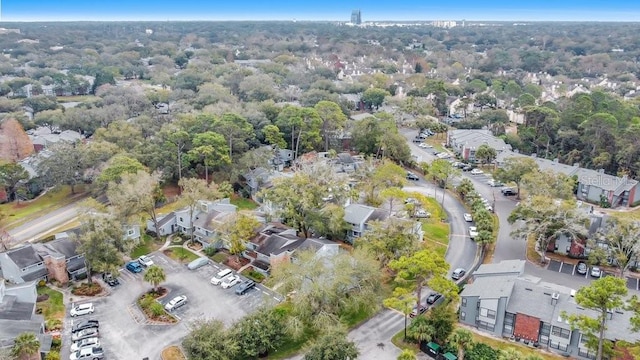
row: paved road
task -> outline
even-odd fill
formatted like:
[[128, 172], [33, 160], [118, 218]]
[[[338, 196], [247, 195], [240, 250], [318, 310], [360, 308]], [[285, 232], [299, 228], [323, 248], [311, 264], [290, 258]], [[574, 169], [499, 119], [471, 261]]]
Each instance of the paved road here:
[[77, 218], [79, 202], [74, 202], [51, 212], [46, 215], [25, 223], [9, 231], [9, 233], [13, 240], [11, 245], [14, 246], [27, 241], [33, 241], [52, 230], [58, 227], [71, 222]]

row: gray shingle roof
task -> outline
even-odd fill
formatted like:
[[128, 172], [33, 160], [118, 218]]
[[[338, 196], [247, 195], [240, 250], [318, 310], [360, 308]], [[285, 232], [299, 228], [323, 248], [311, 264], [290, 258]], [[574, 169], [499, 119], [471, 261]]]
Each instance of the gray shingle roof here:
[[482, 277], [474, 279], [473, 283], [466, 285], [460, 296], [464, 296], [478, 297], [481, 299], [494, 299], [511, 296], [516, 278], [515, 276], [500, 276], [498, 277]]
[[52, 254], [57, 253], [62, 255], [66, 258], [70, 258], [77, 255], [77, 244], [73, 240], [68, 237], [64, 237], [42, 244], [34, 244], [36, 250], [41, 253], [44, 252]]
[[37, 280], [42, 278], [48, 274], [47, 268], [43, 268], [36, 271], [22, 276], [23, 281], [27, 282], [30, 281]]
[[12, 295], [5, 295], [4, 299], [0, 305], [0, 319], [7, 320], [30, 320], [34, 312], [35, 304], [22, 302], [17, 301], [16, 297]]
[[263, 240], [265, 241], [254, 251], [268, 256], [273, 254], [274, 255], [278, 255], [284, 252], [288, 251], [292, 251], [296, 249], [304, 243], [305, 239], [289, 234], [274, 234]]
[[354, 224], [360, 224], [366, 222], [376, 209], [372, 207], [364, 205], [358, 204], [350, 204], [345, 208], [345, 212], [344, 219], [347, 223]]
[[31, 244], [23, 246], [17, 249], [8, 251], [7, 254], [16, 265], [21, 269], [25, 268], [32, 265], [42, 262], [41, 257], [37, 253]]
[[486, 264], [479, 266], [477, 270], [473, 272], [474, 277], [484, 276], [491, 275], [520, 275], [524, 273], [525, 261], [515, 259], [517, 260], [504, 260], [498, 263]]

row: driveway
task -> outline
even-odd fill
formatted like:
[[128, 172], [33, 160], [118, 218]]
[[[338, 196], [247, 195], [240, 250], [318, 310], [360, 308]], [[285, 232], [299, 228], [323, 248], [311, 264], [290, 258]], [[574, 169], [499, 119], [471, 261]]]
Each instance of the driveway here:
[[[267, 302], [275, 303], [278, 299], [274, 294], [260, 286], [243, 296], [237, 296], [232, 289], [224, 289], [210, 284], [210, 277], [219, 271], [220, 266], [211, 264], [193, 271], [188, 270], [185, 265], [176, 262], [160, 253], [154, 253], [151, 257], [155, 263], [165, 270], [168, 279], [160, 285], [170, 290], [168, 294], [159, 301], [164, 304], [176, 295], [187, 295], [188, 303], [174, 312], [175, 316], [180, 319], [177, 324], [167, 325], [154, 325], [147, 321], [135, 304], [138, 297], [150, 289], [150, 285], [142, 280], [143, 273], [133, 274], [125, 270], [121, 271], [119, 279], [122, 284], [111, 289], [111, 295], [94, 300], [95, 314], [77, 318], [96, 319], [100, 321], [100, 337], [107, 359], [141, 359], [146, 357], [159, 360], [161, 351], [166, 345], [178, 343], [187, 335], [194, 322], [199, 320], [216, 319], [223, 321], [227, 326], [255, 310]], [[70, 341], [69, 334], [74, 319], [66, 321], [63, 345], [62, 359], [68, 358]]]

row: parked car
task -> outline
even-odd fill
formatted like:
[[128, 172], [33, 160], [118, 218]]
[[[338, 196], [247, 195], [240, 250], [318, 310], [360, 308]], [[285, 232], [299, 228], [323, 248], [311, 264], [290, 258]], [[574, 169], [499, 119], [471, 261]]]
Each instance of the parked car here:
[[99, 328], [99, 321], [97, 320], [84, 320], [78, 322], [72, 326], [72, 333], [73, 333], [89, 328]]
[[491, 179], [487, 182], [489, 186], [494, 187], [499, 187], [504, 185], [503, 183], [499, 181], [494, 179]]
[[513, 196], [517, 195], [517, 191], [511, 188], [503, 188], [502, 190], [501, 188], [501, 193], [505, 196]]
[[423, 148], [427, 148], [427, 144], [425, 143], [420, 143], [418, 146], [418, 147]]
[[485, 173], [481, 170], [476, 168], [476, 169], [471, 170], [470, 174], [473, 175], [479, 175]]
[[472, 222], [473, 220], [472, 215], [468, 213], [464, 213], [463, 216], [463, 217], [466, 222]]
[[138, 258], [138, 261], [142, 266], [147, 267], [154, 265], [154, 264], [153, 260], [149, 257], [145, 255], [143, 255]]
[[71, 339], [73, 341], [79, 341], [88, 338], [94, 337], [98, 337], [99, 336], [99, 332], [98, 328], [90, 328], [72, 334]]
[[187, 297], [184, 295], [180, 295], [175, 297], [171, 300], [165, 305], [165, 310], [169, 311], [169, 312], [179, 308], [186, 304], [187, 302]]
[[411, 172], [407, 172], [406, 178], [409, 180], [416, 181], [420, 180], [419, 179], [419, 177], [413, 173]]
[[586, 263], [582, 261], [577, 262], [576, 271], [578, 274], [585, 275], [586, 275], [588, 270], [588, 267]]
[[434, 304], [436, 301], [442, 297], [442, 294], [437, 293], [433, 292], [432, 294], [431, 292], [426, 301], [427, 303], [428, 304]]
[[211, 279], [211, 284], [216, 285], [220, 285], [226, 277], [232, 274], [232, 270], [230, 269], [224, 269], [220, 271]]
[[466, 270], [462, 268], [458, 268], [453, 271], [452, 276], [451, 274], [452, 279], [457, 280], [461, 279], [466, 273]]
[[472, 171], [473, 169], [473, 167], [469, 165], [464, 165], [466, 166], [462, 167], [462, 170], [465, 172]]
[[430, 213], [423, 209], [420, 209], [415, 212], [415, 217], [418, 218], [428, 218], [432, 215]]
[[247, 280], [238, 285], [235, 291], [237, 295], [243, 295], [251, 289], [255, 287], [256, 283], [252, 280]]
[[135, 261], [131, 261], [126, 264], [126, 269], [133, 273], [139, 273], [143, 271], [143, 269], [139, 262]]
[[477, 227], [473, 226], [470, 226], [469, 229], [469, 236], [471, 240], [474, 240], [475, 238], [478, 234]]
[[412, 204], [416, 205], [420, 203], [419, 202], [417, 199], [409, 197], [410, 198], [405, 199], [405, 204]]
[[240, 276], [236, 275], [230, 275], [221, 283], [221, 287], [224, 289], [227, 289], [232, 287], [241, 282]]
[[590, 273], [591, 277], [598, 278], [600, 278], [602, 275], [602, 271], [599, 267], [595, 266], [593, 266]]
[[415, 305], [414, 306], [410, 314], [408, 315], [412, 318], [416, 317], [417, 315], [422, 314], [427, 310], [427, 306], [424, 304], [420, 304], [419, 306]]
[[84, 304], [80, 304], [76, 305], [70, 310], [70, 314], [72, 317], [85, 315], [94, 313], [94, 307], [92, 303], [86, 303]]
[[70, 360], [87, 359], [103, 359], [104, 357], [104, 353], [101, 347], [92, 347], [90, 348], [86, 348], [79, 350], [75, 352], [70, 355]]
[[102, 276], [103, 281], [108, 284], [108, 285], [113, 287], [119, 285], [119, 280], [110, 273], [103, 273]]
[[99, 347], [100, 345], [99, 338], [97, 337], [90, 337], [92, 338], [87, 338], [76, 342], [71, 346], [70, 350], [71, 352], [75, 352], [79, 350], [84, 348], [95, 347]]
[[190, 270], [194, 270], [206, 265], [209, 264], [209, 259], [205, 257], [201, 257], [195, 260], [194, 260], [187, 265], [187, 268]]

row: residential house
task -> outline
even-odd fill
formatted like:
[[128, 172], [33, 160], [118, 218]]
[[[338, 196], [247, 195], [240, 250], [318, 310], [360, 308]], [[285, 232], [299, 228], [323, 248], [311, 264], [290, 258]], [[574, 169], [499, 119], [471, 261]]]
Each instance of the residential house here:
[[[482, 275], [473, 277], [472, 283], [466, 285], [461, 294], [461, 303], [459, 311], [459, 321], [465, 325], [472, 326], [498, 337], [506, 337], [525, 344], [570, 355], [570, 357], [592, 359], [596, 355], [585, 346], [586, 338], [578, 329], [572, 329], [567, 320], [560, 315], [564, 312], [571, 314], [586, 314], [595, 318], [595, 313], [577, 305], [574, 298], [575, 290], [547, 282], [541, 282], [539, 278], [516, 275], [518, 265], [510, 264], [490, 264], [495, 266], [489, 270], [482, 269], [488, 265], [481, 265], [478, 270]], [[623, 340], [633, 342], [637, 341], [637, 336], [629, 330], [630, 312], [617, 309], [609, 314], [605, 338], [613, 342]], [[500, 273], [500, 268], [504, 268], [504, 272]]]
[[231, 215], [236, 213], [237, 207], [231, 203], [229, 198], [212, 201], [201, 200], [196, 204], [191, 218], [188, 207], [177, 210], [171, 213], [159, 217], [158, 222], [158, 230], [156, 230], [155, 225], [151, 219], [147, 220], [146, 226], [148, 231], [154, 232], [158, 232], [161, 236], [173, 234], [177, 232], [189, 235], [193, 225], [194, 240], [200, 242], [204, 247], [214, 245], [217, 226], [221, 224]]
[[136, 224], [124, 224], [123, 227], [123, 239], [136, 242], [140, 240], [141, 234], [140, 225]]
[[339, 153], [335, 159], [336, 167], [337, 171], [341, 172], [350, 173], [354, 172], [358, 168], [358, 164], [354, 158], [348, 153]]
[[160, 236], [166, 236], [174, 233], [177, 231], [176, 212], [172, 212], [168, 214], [158, 215], [157, 219], [158, 223], [158, 227], [157, 230], [154, 223], [151, 219], [147, 220], [146, 226], [147, 230], [151, 232], [156, 233]]
[[229, 202], [231, 201], [228, 198], [213, 202], [208, 202], [203, 205], [202, 211], [195, 216], [193, 224], [194, 224], [194, 239], [206, 247], [212, 246], [217, 248], [228, 247], [227, 245], [220, 241], [218, 233], [222, 225], [231, 220], [231, 219], [237, 212], [237, 207]]
[[0, 253], [0, 265], [5, 279], [13, 283], [20, 284], [32, 281], [49, 280], [55, 280], [65, 285], [69, 280], [75, 280], [86, 275], [86, 266], [84, 256], [77, 253], [77, 246], [67, 233], [60, 233], [55, 235], [55, 239], [46, 243], [29, 244]]
[[261, 167], [258, 167], [248, 172], [242, 176], [243, 183], [246, 194], [250, 196], [250, 198], [257, 202], [261, 202], [257, 196], [258, 192], [263, 189], [270, 188], [273, 180], [279, 178], [287, 176], [292, 176], [292, 174], [275, 171]]
[[36, 314], [36, 304], [37, 300], [36, 281], [31, 281], [16, 285], [7, 285], [4, 279], [0, 278], [0, 349], [11, 348], [14, 344], [16, 337], [22, 333], [27, 332], [34, 333], [40, 342], [40, 357], [44, 358], [51, 348], [52, 336], [45, 333], [45, 322], [43, 316]]
[[304, 238], [297, 236], [297, 231], [284, 225], [276, 223], [271, 223], [263, 226], [256, 236], [247, 243], [247, 250], [244, 254], [244, 257], [251, 260], [253, 267], [267, 276], [272, 265], [279, 262], [286, 261], [290, 261], [293, 254], [297, 251], [314, 251], [318, 256], [329, 257], [339, 253], [339, 243], [322, 238]]
[[561, 163], [556, 159], [551, 160], [538, 157], [534, 154], [530, 156], [510, 151], [506, 151], [498, 154], [495, 161], [495, 167], [501, 167], [508, 158], [526, 157], [535, 159], [534, 160], [542, 171], [549, 170], [555, 173], [562, 173], [570, 177], [575, 177], [577, 180], [577, 199], [591, 203], [599, 204], [605, 200], [613, 207], [623, 206], [630, 207], [640, 204], [640, 184], [637, 180], [631, 179], [626, 176], [621, 177], [605, 174], [603, 170], [595, 170], [583, 168], [576, 164], [570, 165]]
[[82, 141], [84, 139], [83, 135], [78, 132], [72, 130], [58, 131], [52, 131], [47, 127], [37, 127], [39, 128], [27, 131], [27, 133], [33, 145], [35, 151], [39, 152], [57, 143], [62, 142], [74, 143]]
[[370, 227], [371, 222], [376, 220], [381, 221], [389, 217], [388, 212], [370, 206], [354, 203], [345, 206], [344, 221], [348, 224], [349, 228], [347, 231], [347, 241], [353, 243], [355, 239], [363, 235]]
[[476, 160], [475, 155], [478, 148], [483, 145], [486, 145], [495, 150], [498, 154], [502, 152], [511, 150], [511, 145], [506, 144], [503, 140], [492, 135], [492, 133], [488, 130], [451, 130], [447, 132], [447, 145], [452, 148], [455, 153], [465, 160], [472, 162]]

